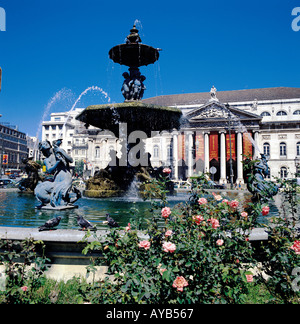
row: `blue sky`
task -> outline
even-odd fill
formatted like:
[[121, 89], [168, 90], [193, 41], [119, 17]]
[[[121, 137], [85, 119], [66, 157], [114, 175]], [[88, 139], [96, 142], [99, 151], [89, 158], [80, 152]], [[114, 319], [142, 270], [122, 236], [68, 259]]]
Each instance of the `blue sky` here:
[[[140, 69], [147, 76], [144, 98], [162, 95], [209, 91], [213, 84], [220, 91], [284, 86], [289, 87], [300, 87], [300, 66], [299, 62], [300, 32], [294, 32], [291, 27], [294, 18], [291, 14], [294, 7], [300, 7], [300, 1], [284, 0], [220, 1], [179, 1], [159, 0], [133, 2], [129, 1], [69, 0], [0, 0], [0, 6], [6, 10], [6, 32], [0, 32], [0, 65], [3, 70], [2, 90], [0, 94], [0, 112], [3, 116], [0, 120], [19, 126], [20, 130], [32, 136], [36, 134], [38, 126], [46, 106], [56, 92], [64, 88], [70, 89], [68, 96], [54, 104], [50, 111], [68, 111], [80, 93], [90, 86], [98, 86], [108, 93], [112, 102], [122, 102], [123, 98], [120, 90], [123, 79], [122, 74], [127, 68], [114, 63], [108, 57], [108, 51], [112, 47], [123, 42], [136, 19], [138, 26], [143, 43], [163, 49], [159, 61], [152, 65]], [[77, 107], [85, 107], [91, 104], [106, 103], [104, 96], [96, 92], [90, 92], [78, 103]]]

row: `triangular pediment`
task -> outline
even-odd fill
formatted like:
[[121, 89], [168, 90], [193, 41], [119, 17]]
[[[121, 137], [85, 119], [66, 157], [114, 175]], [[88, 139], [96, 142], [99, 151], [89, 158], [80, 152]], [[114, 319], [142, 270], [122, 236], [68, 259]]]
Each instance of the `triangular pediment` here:
[[255, 114], [246, 111], [231, 107], [229, 107], [215, 100], [213, 100], [200, 107], [195, 109], [190, 112], [185, 116], [188, 121], [192, 123], [193, 122], [210, 121], [208, 120], [216, 121], [216, 120], [220, 121], [224, 120], [224, 121], [228, 120], [230, 114], [232, 119], [247, 120], [253, 120], [260, 121], [261, 117]]

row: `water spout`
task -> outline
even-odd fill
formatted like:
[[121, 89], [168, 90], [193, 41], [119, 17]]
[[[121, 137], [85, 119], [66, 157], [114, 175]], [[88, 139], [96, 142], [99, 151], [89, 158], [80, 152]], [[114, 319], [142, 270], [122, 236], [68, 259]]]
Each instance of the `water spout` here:
[[[76, 106], [83, 96], [87, 94], [88, 92], [93, 91], [98, 91], [102, 94], [104, 95], [105, 99], [107, 99], [109, 104], [111, 102], [111, 98], [109, 97], [107, 92], [106, 92], [101, 88], [97, 86], [92, 86], [90, 87], [89, 87], [82, 92], [76, 100], [70, 110], [68, 114], [62, 129], [64, 129], [66, 125], [69, 120], [71, 114], [74, 110], [76, 107]], [[61, 134], [60, 132], [60, 136], [63, 136], [62, 132]]]
[[[44, 120], [45, 120], [51, 109], [54, 104], [59, 101], [73, 95], [72, 91], [69, 89], [64, 88], [55, 93], [55, 94], [49, 101], [44, 111], [36, 133], [36, 138], [39, 138], [42, 127], [42, 124]], [[38, 140], [35, 145], [34, 151], [35, 150], [37, 150]]]

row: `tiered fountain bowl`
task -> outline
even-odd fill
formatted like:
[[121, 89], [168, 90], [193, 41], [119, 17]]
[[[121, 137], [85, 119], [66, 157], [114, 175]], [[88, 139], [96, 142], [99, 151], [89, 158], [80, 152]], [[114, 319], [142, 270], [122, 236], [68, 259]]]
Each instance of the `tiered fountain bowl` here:
[[[137, 30], [134, 25], [128, 36], [125, 44], [118, 45], [112, 48], [109, 52], [109, 57], [117, 64], [129, 66], [129, 72], [123, 72], [124, 82], [122, 88], [122, 93], [125, 99], [124, 103], [100, 105], [95, 105], [87, 107], [76, 119], [84, 123], [87, 127], [91, 125], [102, 130], [108, 130], [114, 133], [116, 137], [120, 136], [119, 132], [120, 124], [125, 124], [128, 137], [134, 131], [141, 131], [147, 134], [148, 138], [153, 136], [153, 132], [170, 131], [180, 128], [180, 122], [182, 115], [181, 109], [147, 104], [141, 102], [145, 90], [144, 81], [147, 78], [140, 73], [139, 67], [155, 63], [159, 57], [159, 49], [154, 48], [145, 44], [141, 44], [141, 40]], [[99, 197], [117, 196], [122, 193], [128, 188], [136, 173], [141, 172], [140, 167], [133, 168], [129, 165], [124, 170], [124, 180], [119, 191], [116, 188], [115, 183], [112, 183], [112, 189], [110, 193], [105, 188], [103, 191], [104, 183], [108, 183], [104, 175], [103, 186], [99, 180], [99, 173], [97, 176], [97, 182], [99, 189], [102, 193], [97, 192], [94, 196]], [[89, 193], [89, 187], [86, 192], [88, 196], [93, 196], [94, 194]], [[108, 179], [111, 181], [113, 177], [111, 174]], [[120, 177], [120, 171], [115, 173]], [[106, 171], [100, 174], [106, 174]]]
[[93, 105], [86, 108], [81, 114], [76, 117], [77, 120], [84, 122], [87, 126], [91, 125], [103, 130], [108, 130], [114, 133], [118, 137], [120, 124], [123, 123], [127, 125], [127, 131], [128, 135], [132, 132], [138, 130], [145, 132], [149, 138], [151, 135], [151, 131], [159, 131], [179, 129], [180, 125], [180, 121], [182, 114], [181, 110], [175, 108], [146, 104], [139, 101], [128, 101], [123, 103], [102, 105]]

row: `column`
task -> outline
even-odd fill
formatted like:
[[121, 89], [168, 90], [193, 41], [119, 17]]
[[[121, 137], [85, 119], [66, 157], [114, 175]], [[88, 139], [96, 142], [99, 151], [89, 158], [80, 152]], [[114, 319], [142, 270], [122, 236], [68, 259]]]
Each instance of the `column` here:
[[260, 156], [259, 152], [260, 154], [259, 145], [259, 134], [256, 130], [254, 133], [254, 139], [255, 143], [254, 148], [254, 156], [252, 157], [257, 158]]
[[220, 179], [219, 183], [222, 184], [227, 184], [226, 173], [226, 144], [225, 131], [221, 131], [220, 138]]
[[177, 181], [178, 181], [178, 132], [173, 132], [173, 179]]
[[188, 172], [187, 176], [190, 177], [193, 175], [193, 142], [193, 132], [189, 131], [188, 133], [187, 131], [188, 141]]
[[204, 162], [204, 173], [208, 173], [209, 171], [210, 166], [209, 163], [210, 162], [209, 159], [209, 132], [205, 132], [204, 135], [204, 153], [205, 157]]
[[241, 181], [241, 184], [244, 184], [243, 173], [243, 167], [242, 160], [243, 160], [242, 156], [243, 152], [242, 141], [242, 134], [243, 133], [239, 132], [237, 134], [237, 183], [238, 185]]

